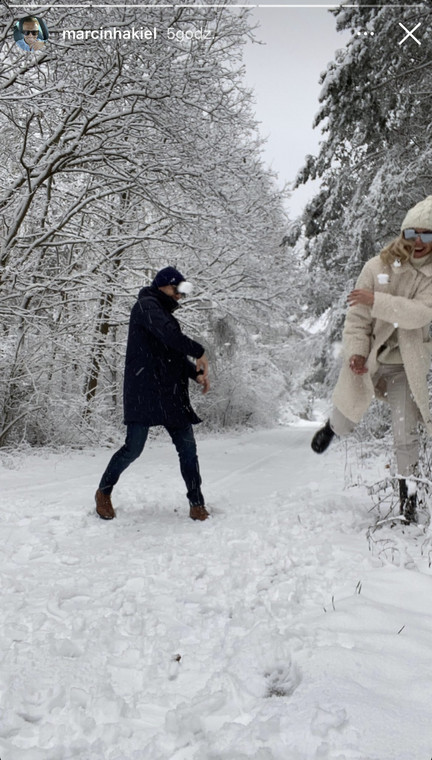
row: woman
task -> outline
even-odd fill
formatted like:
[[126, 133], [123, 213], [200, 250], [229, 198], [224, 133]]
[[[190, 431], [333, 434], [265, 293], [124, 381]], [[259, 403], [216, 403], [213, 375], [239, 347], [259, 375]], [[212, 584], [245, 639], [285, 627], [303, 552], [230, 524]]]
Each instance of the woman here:
[[349, 309], [346, 319], [343, 334], [344, 361], [333, 395], [333, 410], [325, 426], [316, 433], [312, 441], [312, 448], [317, 454], [325, 451], [336, 433], [340, 437], [351, 432], [367, 410], [374, 395], [389, 402], [391, 409], [393, 434], [399, 481], [400, 510], [405, 522], [415, 522], [417, 502], [414, 483], [407, 484], [407, 478], [415, 472], [419, 454], [418, 422], [422, 421], [428, 432], [432, 434], [432, 426], [427, 381], [427, 374], [430, 367], [432, 343], [429, 336], [429, 327], [432, 320], [432, 195], [428, 197], [409, 210], [401, 226], [401, 235], [364, 266], [354, 289], [348, 296]]

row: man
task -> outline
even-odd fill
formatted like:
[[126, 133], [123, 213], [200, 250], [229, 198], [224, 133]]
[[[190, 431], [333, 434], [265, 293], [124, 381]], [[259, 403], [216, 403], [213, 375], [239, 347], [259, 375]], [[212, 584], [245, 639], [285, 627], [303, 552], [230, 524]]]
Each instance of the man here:
[[28, 52], [32, 50], [40, 50], [44, 48], [44, 39], [39, 26], [37, 18], [33, 17], [25, 17], [22, 21], [22, 32], [24, 39], [19, 39], [15, 42], [21, 49]]
[[[201, 421], [191, 407], [188, 390], [188, 379], [192, 378], [202, 385], [203, 393], [207, 393], [210, 387], [208, 375], [208, 361], [202, 346], [182, 333], [178, 322], [173, 315], [182, 296], [192, 290], [191, 284], [174, 267], [166, 267], [158, 272], [150, 287], [141, 288], [138, 299], [131, 312], [127, 345], [124, 384], [124, 421], [127, 426], [126, 443], [114, 454], [103, 475], [95, 496], [97, 513], [102, 519], [109, 520], [115, 517], [110, 495], [121, 474], [142, 453], [150, 426], [162, 425], [166, 428], [176, 448], [179, 457], [181, 473], [185, 482], [190, 506], [190, 517], [195, 520], [205, 520], [209, 515], [205, 507], [195, 441], [192, 425]], [[196, 357], [196, 365], [189, 360], [188, 356]]]

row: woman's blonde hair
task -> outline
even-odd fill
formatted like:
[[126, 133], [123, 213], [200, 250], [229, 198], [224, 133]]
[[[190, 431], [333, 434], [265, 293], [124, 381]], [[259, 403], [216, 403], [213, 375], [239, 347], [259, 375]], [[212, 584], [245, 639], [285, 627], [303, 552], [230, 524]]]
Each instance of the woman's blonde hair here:
[[391, 265], [397, 260], [402, 264], [409, 260], [415, 246], [415, 241], [408, 241], [403, 238], [401, 233], [401, 235], [393, 240], [381, 250], [380, 255], [382, 259], [386, 264]]

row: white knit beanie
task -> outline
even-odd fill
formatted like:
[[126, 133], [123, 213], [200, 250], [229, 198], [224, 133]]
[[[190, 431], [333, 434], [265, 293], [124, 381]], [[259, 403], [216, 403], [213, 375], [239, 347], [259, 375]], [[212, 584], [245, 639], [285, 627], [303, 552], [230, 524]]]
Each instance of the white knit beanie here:
[[432, 230], [432, 195], [430, 195], [409, 210], [404, 219], [401, 226], [401, 230], [412, 228], [416, 229], [421, 228], [429, 230]]

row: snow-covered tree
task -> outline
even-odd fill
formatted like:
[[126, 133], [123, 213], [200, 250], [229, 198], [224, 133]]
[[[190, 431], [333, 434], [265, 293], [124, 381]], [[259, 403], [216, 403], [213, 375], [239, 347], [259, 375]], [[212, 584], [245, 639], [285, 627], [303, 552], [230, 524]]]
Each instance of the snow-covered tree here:
[[[24, 436], [30, 441], [73, 440], [90, 424], [93, 428], [115, 412], [120, 415], [119, 391], [127, 315], [138, 286], [147, 283], [157, 269], [171, 262], [196, 280], [198, 287], [184, 314], [193, 309], [195, 326], [199, 318], [205, 335], [216, 318], [249, 319], [267, 309], [266, 284], [283, 225], [280, 195], [261, 160], [259, 140], [250, 105], [250, 95], [242, 81], [241, 48], [250, 32], [246, 11], [218, 8], [147, 8], [144, 27], [157, 30], [157, 40], [133, 43], [127, 39], [62, 39], [62, 28], [79, 30], [108, 28], [106, 9], [50, 9], [50, 44], [40, 53], [24, 55], [11, 40], [12, 18], [5, 8], [0, 13], [0, 33], [5, 41], [0, 55], [1, 171], [0, 214], [3, 236], [0, 277], [2, 322], [1, 442]], [[115, 20], [115, 27], [124, 31], [137, 26], [137, 10], [126, 7]]]
[[[306, 233], [313, 244], [309, 247], [322, 261], [324, 266], [332, 266], [334, 261], [353, 262], [356, 267], [370, 256], [372, 240], [379, 246], [384, 239], [398, 232], [401, 211], [429, 192], [431, 174], [431, 153], [429, 105], [432, 77], [431, 39], [427, 32], [432, 16], [432, 11], [428, 5], [410, 7], [374, 6], [361, 2], [358, 7], [341, 8], [334, 12], [339, 29], [352, 30], [352, 39], [328, 67], [322, 78], [321, 106], [314, 123], [324, 129], [324, 139], [317, 158], [310, 157], [298, 179], [299, 183], [313, 177], [321, 178], [322, 190], [309, 206], [306, 215]], [[417, 32], [422, 44], [418, 45], [412, 40], [399, 45], [404, 34], [399, 22], [411, 30], [419, 22], [423, 30]], [[363, 36], [365, 29], [374, 36]]]

